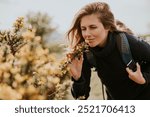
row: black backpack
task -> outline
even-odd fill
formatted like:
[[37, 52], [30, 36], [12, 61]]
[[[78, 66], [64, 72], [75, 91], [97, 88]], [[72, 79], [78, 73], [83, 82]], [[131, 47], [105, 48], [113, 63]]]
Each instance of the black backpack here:
[[[126, 35], [122, 32], [122, 33], [120, 32], [117, 36], [116, 41], [117, 39], [117, 46], [121, 56], [125, 65], [134, 71], [136, 71], [136, 65], [133, 58], [131, 53], [130, 48]], [[87, 59], [91, 66], [96, 68], [97, 64], [96, 66], [96, 61], [94, 56], [92, 52], [90, 51], [89, 50], [86, 54]]]

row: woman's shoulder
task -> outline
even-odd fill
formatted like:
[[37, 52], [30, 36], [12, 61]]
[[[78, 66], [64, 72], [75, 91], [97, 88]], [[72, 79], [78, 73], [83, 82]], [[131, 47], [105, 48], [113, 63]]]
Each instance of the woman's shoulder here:
[[130, 34], [126, 32], [120, 31], [114, 31], [113, 34], [117, 39], [117, 35], [118, 37], [122, 32], [125, 36], [125, 39], [126, 37], [129, 42], [130, 44], [130, 42], [133, 43], [137, 42], [138, 41], [142, 41], [142, 39], [137, 36], [133, 34]]

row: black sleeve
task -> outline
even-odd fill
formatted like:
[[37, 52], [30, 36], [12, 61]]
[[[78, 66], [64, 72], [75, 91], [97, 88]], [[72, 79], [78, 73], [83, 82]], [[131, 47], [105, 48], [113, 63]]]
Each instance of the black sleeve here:
[[83, 97], [84, 95], [85, 98], [83, 99], [87, 99], [89, 97], [90, 87], [90, 81], [91, 73], [91, 69], [88, 63], [87, 64], [87, 60], [85, 56], [84, 57], [83, 65], [82, 69], [82, 73], [80, 79], [77, 81], [75, 81], [72, 77], [73, 84], [72, 85], [71, 92], [74, 98], [76, 99], [82, 96]]
[[150, 83], [150, 44], [149, 44], [143, 40], [141, 39], [139, 39], [133, 36], [129, 35], [127, 35], [130, 46], [131, 52], [134, 60], [140, 63], [144, 63], [145, 64], [141, 64], [141, 68], [143, 76], [145, 79], [147, 84]]
[[146, 62], [142, 64], [141, 63], [141, 68], [143, 76], [145, 79], [147, 84], [149, 84], [150, 82], [150, 62]]
[[127, 36], [129, 43], [131, 51], [132, 54], [134, 59], [136, 60], [137, 59], [139, 61], [143, 61], [150, 62], [150, 44], [149, 44], [143, 40], [131, 35], [127, 35]]

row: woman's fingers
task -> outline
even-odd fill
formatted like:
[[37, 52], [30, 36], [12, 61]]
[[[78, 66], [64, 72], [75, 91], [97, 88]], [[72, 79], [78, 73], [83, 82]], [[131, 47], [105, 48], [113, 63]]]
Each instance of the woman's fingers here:
[[128, 66], [126, 69], [127, 73], [128, 71], [129, 76], [132, 76], [133, 72]]
[[77, 59], [79, 60], [79, 64], [82, 64], [83, 62], [83, 55], [79, 57], [81, 58]]
[[137, 71], [139, 72], [140, 71], [141, 73], [141, 68], [139, 64], [137, 63], [136, 62]]
[[134, 73], [131, 69], [130, 70], [127, 66], [126, 70], [128, 73], [129, 78], [135, 82], [139, 84], [144, 84], [146, 82], [142, 74], [140, 65], [137, 63], [136, 64], [137, 69]]
[[72, 77], [76, 80], [78, 80], [81, 76], [82, 67], [83, 61], [83, 55], [79, 58], [76, 57], [68, 66], [69, 68], [69, 72]]

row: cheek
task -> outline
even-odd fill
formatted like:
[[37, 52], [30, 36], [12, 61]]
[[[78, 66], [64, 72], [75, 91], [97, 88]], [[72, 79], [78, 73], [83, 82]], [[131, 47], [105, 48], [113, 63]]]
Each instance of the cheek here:
[[102, 30], [98, 29], [94, 31], [93, 34], [94, 35], [97, 37], [100, 37], [101, 33], [102, 35]]
[[83, 32], [81, 33], [83, 38], [85, 38], [85, 33]]
[[101, 31], [100, 29], [98, 33], [97, 31], [97, 36], [102, 39], [104, 39], [106, 35], [108, 32], [107, 30], [103, 29], [101, 29]]
[[97, 39], [95, 40], [100, 40], [102, 33], [100, 32], [96, 32], [92, 35]]

